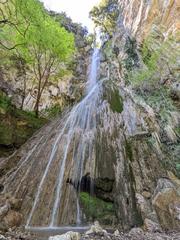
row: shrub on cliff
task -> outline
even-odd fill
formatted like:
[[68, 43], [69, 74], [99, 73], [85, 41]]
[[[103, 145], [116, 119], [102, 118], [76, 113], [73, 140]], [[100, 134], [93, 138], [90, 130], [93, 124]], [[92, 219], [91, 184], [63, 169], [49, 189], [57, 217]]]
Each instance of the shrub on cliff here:
[[111, 36], [115, 28], [117, 21], [117, 19], [119, 15], [118, 0], [102, 0], [98, 6], [93, 7], [93, 8], [90, 12], [90, 16], [93, 21], [94, 21], [95, 25], [100, 27], [102, 32], [104, 32], [110, 35]]

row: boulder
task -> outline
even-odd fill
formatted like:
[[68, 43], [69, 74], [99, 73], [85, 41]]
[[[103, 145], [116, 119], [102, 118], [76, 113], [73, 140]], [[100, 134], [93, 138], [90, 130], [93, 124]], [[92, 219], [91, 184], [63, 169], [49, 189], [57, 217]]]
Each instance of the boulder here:
[[144, 230], [150, 232], [160, 232], [161, 230], [161, 225], [160, 227], [159, 223], [155, 222], [150, 219], [146, 218], [144, 221]]
[[153, 206], [157, 214], [159, 222], [160, 222], [161, 226], [164, 230], [180, 230], [180, 197], [178, 191], [178, 187], [171, 180], [164, 178], [160, 179], [159, 180], [153, 196], [152, 203]]
[[144, 219], [148, 216], [147, 215], [151, 213], [152, 211], [150, 204], [150, 203], [143, 195], [136, 193], [136, 197], [137, 205], [141, 213], [142, 218]]
[[136, 235], [140, 235], [144, 234], [144, 231], [140, 228], [132, 228], [129, 233], [130, 236], [133, 235], [131, 236]]
[[114, 233], [115, 238], [116, 237], [120, 236], [119, 230], [116, 230]]
[[4, 222], [6, 223], [8, 227], [16, 227], [20, 226], [20, 225], [22, 221], [22, 216], [19, 212], [12, 210], [10, 210], [4, 218]]
[[151, 193], [148, 191], [143, 191], [142, 194], [143, 197], [147, 199], [150, 199], [151, 197]]
[[86, 233], [86, 235], [93, 234], [99, 234], [99, 233], [103, 234], [107, 234], [107, 231], [103, 229], [100, 225], [98, 221], [96, 221], [95, 220], [94, 225], [91, 226], [90, 231], [89, 229]]
[[53, 236], [49, 237], [49, 240], [80, 240], [80, 234], [79, 233], [70, 231], [71, 232], [68, 232], [62, 235]]

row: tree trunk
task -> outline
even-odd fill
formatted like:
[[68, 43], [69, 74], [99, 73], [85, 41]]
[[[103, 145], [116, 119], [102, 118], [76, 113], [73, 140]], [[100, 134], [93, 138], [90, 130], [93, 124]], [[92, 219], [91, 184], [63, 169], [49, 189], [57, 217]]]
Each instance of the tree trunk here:
[[38, 95], [34, 109], [36, 117], [38, 118], [39, 116], [39, 106], [40, 98]]

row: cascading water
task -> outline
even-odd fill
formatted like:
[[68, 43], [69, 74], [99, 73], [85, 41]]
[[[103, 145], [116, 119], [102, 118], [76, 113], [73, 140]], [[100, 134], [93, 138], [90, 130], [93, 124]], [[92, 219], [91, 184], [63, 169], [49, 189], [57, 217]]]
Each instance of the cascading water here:
[[[76, 197], [76, 223], [77, 225], [81, 224], [81, 213], [79, 199], [80, 182], [84, 172], [88, 171], [93, 178], [94, 168], [92, 160], [95, 153], [94, 145], [96, 129], [96, 116], [95, 112], [97, 109], [97, 105], [99, 97], [99, 87], [97, 83], [97, 77], [100, 58], [100, 50], [96, 48], [93, 53], [91, 66], [86, 88], [86, 95], [82, 101], [73, 108], [57, 126], [57, 133], [54, 141], [52, 144], [52, 149], [40, 180], [37, 184], [37, 189], [31, 210], [28, 217], [26, 227], [37, 226], [36, 216], [41, 202], [46, 202], [47, 196], [44, 196], [44, 189], [49, 185], [53, 185], [50, 198], [50, 204], [49, 206], [50, 210], [45, 223], [51, 228], [61, 225], [61, 212], [63, 211], [62, 196], [68, 178], [72, 183]], [[38, 158], [38, 152], [41, 152], [49, 139], [49, 136], [42, 136], [39, 141], [44, 143], [38, 148], [38, 144], [33, 147], [26, 158], [21, 160], [17, 168], [6, 180], [6, 185], [10, 190], [12, 187], [12, 180], [22, 174], [22, 175], [27, 177], [33, 166], [36, 158]], [[23, 176], [15, 192], [17, 196], [21, 190], [21, 187], [24, 183], [24, 178]], [[35, 156], [31, 160], [31, 154], [38, 150], [37, 156]], [[21, 168], [26, 165], [30, 166], [26, 169]], [[67, 169], [71, 172], [67, 174]], [[68, 168], [69, 164], [72, 167]]]

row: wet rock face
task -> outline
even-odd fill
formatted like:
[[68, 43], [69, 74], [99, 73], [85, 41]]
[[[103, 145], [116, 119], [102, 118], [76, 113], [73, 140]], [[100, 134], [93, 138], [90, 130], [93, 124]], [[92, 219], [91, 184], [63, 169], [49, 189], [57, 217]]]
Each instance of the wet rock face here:
[[[96, 197], [104, 201], [113, 203], [119, 224], [121, 230], [127, 230], [132, 227], [142, 225], [143, 221], [146, 217], [146, 211], [138, 207], [138, 202], [136, 198], [136, 191], [143, 195], [149, 199], [159, 177], [164, 175], [164, 171], [160, 159], [158, 144], [157, 141], [157, 149], [153, 149], [151, 145], [147, 142], [149, 136], [153, 137], [155, 132], [158, 135], [153, 114], [150, 109], [145, 106], [136, 104], [135, 100], [127, 90], [123, 88], [119, 91], [117, 86], [104, 81], [98, 85], [99, 90], [94, 91], [93, 95], [89, 98], [84, 100], [86, 104], [82, 106], [80, 104], [74, 108], [74, 114], [70, 117], [69, 113], [65, 114], [63, 118], [57, 120], [46, 126], [13, 156], [5, 160], [1, 167], [5, 170], [11, 161], [10, 172], [3, 176], [1, 180], [5, 187], [5, 192], [9, 192], [18, 199], [23, 199], [20, 212], [23, 216], [23, 223], [29, 222], [30, 226], [48, 226], [51, 221], [52, 211], [56, 197], [57, 185], [57, 180], [62, 176], [61, 189], [61, 198], [59, 203], [61, 207], [57, 209], [57, 224], [62, 225], [75, 224], [77, 216], [77, 197], [79, 186], [81, 191], [90, 192], [91, 184], [94, 186], [94, 192]], [[86, 107], [90, 108], [92, 112], [88, 121], [86, 131], [83, 130], [86, 111]], [[79, 123], [71, 129], [73, 136], [69, 145], [67, 145], [69, 140], [69, 125], [71, 121]], [[11, 204], [18, 205], [16, 202], [11, 201]], [[60, 133], [64, 126], [64, 133]], [[81, 111], [84, 114], [79, 118]], [[112, 217], [111, 223], [115, 222]], [[14, 166], [12, 159], [15, 159]], [[105, 209], [109, 209], [106, 204]], [[59, 176], [59, 172], [63, 174]]]

